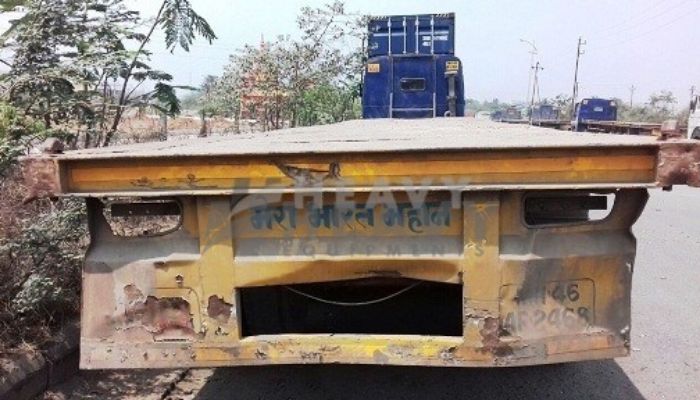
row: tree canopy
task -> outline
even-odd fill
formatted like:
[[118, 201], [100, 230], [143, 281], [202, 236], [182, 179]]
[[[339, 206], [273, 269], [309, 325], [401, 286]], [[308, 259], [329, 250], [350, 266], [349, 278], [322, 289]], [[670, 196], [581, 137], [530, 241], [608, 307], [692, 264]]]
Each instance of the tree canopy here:
[[277, 129], [287, 123], [293, 126], [335, 122], [358, 117], [358, 104], [363, 60], [362, 35], [364, 25], [362, 19], [348, 14], [343, 3], [338, 1], [318, 8], [304, 7], [297, 18], [297, 26], [300, 32], [299, 39], [288, 36], [280, 36], [270, 41], [262, 41], [257, 45], [247, 45], [233, 54], [216, 83], [211, 98], [225, 114], [237, 118], [241, 116], [260, 121], [263, 129]]
[[[69, 129], [68, 140], [75, 144], [79, 136], [83, 136], [85, 146], [108, 145], [116, 132], [126, 110], [130, 108], [152, 107], [171, 115], [179, 113], [181, 109], [176, 89], [185, 87], [172, 85], [173, 76], [168, 73], [151, 67], [148, 45], [155, 30], [162, 29], [165, 33], [165, 43], [172, 52], [179, 47], [186, 51], [198, 36], [210, 42], [217, 38], [208, 23], [192, 9], [188, 0], [163, 0], [155, 18], [149, 21], [127, 6], [124, 0], [25, 0], [21, 1], [1, 1], [0, 11], [7, 12], [22, 6], [22, 14], [1, 37], [0, 48], [12, 53], [12, 59], [4, 62], [11, 70], [1, 78], [6, 89], [5, 98], [24, 115], [40, 120], [49, 128]], [[149, 22], [151, 27], [143, 33], [143, 26]]]

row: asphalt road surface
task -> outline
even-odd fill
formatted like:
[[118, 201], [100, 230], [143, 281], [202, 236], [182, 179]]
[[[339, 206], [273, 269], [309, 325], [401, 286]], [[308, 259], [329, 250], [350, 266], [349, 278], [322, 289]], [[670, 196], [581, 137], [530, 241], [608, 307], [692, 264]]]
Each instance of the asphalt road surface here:
[[363, 399], [560, 399], [700, 399], [700, 189], [677, 188], [671, 193], [653, 191], [645, 213], [634, 227], [639, 245], [633, 288], [632, 356], [624, 359], [547, 366], [497, 369], [468, 369], [344, 366], [343, 365], [227, 368], [201, 370], [106, 372], [84, 372], [70, 381], [44, 394], [41, 399], [242, 399]]

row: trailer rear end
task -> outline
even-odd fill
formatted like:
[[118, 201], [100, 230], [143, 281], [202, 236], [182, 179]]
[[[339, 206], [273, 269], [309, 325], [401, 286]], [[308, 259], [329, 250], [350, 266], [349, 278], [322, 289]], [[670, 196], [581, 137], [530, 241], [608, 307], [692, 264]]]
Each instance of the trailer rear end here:
[[568, 133], [528, 126], [460, 119], [358, 121], [260, 134], [136, 145], [35, 156], [23, 160], [33, 196], [69, 196], [87, 199], [91, 241], [84, 265], [80, 365], [87, 369], [199, 367], [247, 365], [353, 363], [387, 365], [480, 366], [530, 365], [628, 356], [631, 344], [630, 298], [637, 242], [630, 228], [643, 210], [649, 189], [682, 185], [700, 186], [700, 144], [689, 141], [660, 142], [647, 137]]

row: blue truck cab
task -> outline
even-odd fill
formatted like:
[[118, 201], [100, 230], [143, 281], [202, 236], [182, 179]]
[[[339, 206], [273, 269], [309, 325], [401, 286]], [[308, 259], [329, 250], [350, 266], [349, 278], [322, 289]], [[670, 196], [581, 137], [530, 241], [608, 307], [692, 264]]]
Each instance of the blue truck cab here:
[[464, 96], [463, 67], [461, 61], [454, 54], [455, 32], [455, 14], [431, 14], [426, 15], [371, 17], [368, 26], [368, 59], [364, 72], [363, 99], [363, 118], [422, 118], [452, 116], [464, 116], [465, 105]]
[[587, 98], [576, 104], [572, 121], [572, 130], [577, 131], [586, 131], [589, 123], [593, 122], [610, 121], [617, 121], [617, 105], [615, 101], [610, 99], [591, 98]]

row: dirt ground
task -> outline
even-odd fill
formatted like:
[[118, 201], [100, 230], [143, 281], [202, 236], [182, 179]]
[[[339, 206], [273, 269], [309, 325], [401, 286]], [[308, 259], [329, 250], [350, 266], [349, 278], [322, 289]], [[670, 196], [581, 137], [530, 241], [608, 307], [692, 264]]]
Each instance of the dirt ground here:
[[[143, 115], [133, 114], [124, 118], [120, 126], [120, 134], [116, 137], [119, 143], [145, 142], [150, 141], [159, 140], [160, 133], [163, 129], [163, 120], [158, 116], [146, 114]], [[206, 131], [208, 135], [213, 133], [226, 135], [228, 134], [256, 132], [262, 130], [257, 122], [250, 120], [240, 120], [237, 125], [234, 119], [217, 116], [211, 118], [207, 118]], [[172, 137], [187, 136], [195, 136], [199, 135], [202, 127], [202, 122], [200, 116], [185, 115], [181, 115], [173, 118], [168, 118], [167, 123], [167, 127], [168, 135]]]

